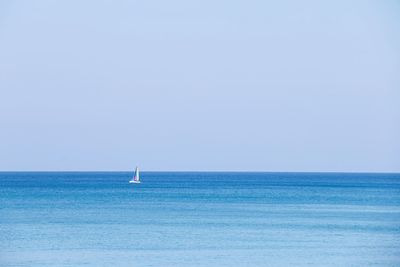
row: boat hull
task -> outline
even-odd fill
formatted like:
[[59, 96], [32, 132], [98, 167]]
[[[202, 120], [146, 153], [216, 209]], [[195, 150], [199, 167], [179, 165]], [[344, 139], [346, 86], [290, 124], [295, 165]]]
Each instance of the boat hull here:
[[131, 181], [128, 182], [131, 183], [137, 183], [138, 184], [142, 182], [138, 181], [131, 180]]

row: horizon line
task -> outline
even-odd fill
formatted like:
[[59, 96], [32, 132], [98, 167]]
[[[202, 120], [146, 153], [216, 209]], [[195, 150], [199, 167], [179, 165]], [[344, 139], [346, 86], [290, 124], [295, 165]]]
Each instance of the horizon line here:
[[[171, 173], [175, 172], [184, 173], [331, 173], [364, 174], [400, 174], [400, 171], [340, 171], [264, 171], [256, 170], [258, 171], [242, 170], [145, 170], [141, 170], [141, 172], [166, 173], [170, 172]], [[52, 173], [61, 172], [68, 173], [68, 172], [72, 173], [87, 172], [87, 173], [92, 172], [134, 172], [134, 169], [130, 170], [0, 170], [0, 173], [13, 172], [17, 172], [21, 173], [26, 172], [54, 172]]]

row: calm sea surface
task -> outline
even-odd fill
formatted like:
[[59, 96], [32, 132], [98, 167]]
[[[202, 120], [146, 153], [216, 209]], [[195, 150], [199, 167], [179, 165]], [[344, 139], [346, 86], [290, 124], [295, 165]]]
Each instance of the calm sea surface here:
[[21, 173], [1, 172], [0, 177], [0, 266], [219, 266], [400, 266], [400, 174], [288, 173], [227, 173], [141, 172], [142, 185], [127, 184], [133, 173], [125, 172], [42, 172]]

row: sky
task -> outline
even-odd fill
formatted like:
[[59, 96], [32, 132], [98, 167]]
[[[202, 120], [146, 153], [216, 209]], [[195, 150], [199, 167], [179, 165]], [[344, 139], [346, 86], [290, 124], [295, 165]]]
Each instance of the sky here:
[[148, 0], [138, 1], [42, 1], [0, 1], [0, 171], [46, 171], [133, 170], [136, 165], [148, 171], [279, 171], [400, 172], [400, 2], [392, 0], [318, 1], [268, 1], [258, 0], [236, 1], [177, 1]]

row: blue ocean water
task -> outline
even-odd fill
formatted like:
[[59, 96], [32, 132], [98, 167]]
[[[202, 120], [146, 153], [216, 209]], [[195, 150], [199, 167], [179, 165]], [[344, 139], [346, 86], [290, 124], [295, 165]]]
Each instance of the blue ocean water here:
[[142, 184], [138, 185], [127, 184], [133, 173], [122, 172], [1, 172], [0, 177], [0, 266], [269, 266], [400, 266], [400, 174], [295, 173], [261, 173], [141, 172]]

